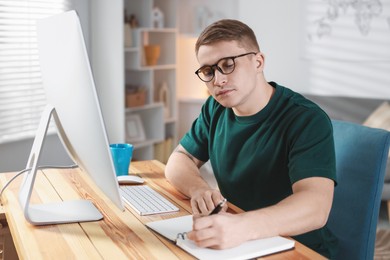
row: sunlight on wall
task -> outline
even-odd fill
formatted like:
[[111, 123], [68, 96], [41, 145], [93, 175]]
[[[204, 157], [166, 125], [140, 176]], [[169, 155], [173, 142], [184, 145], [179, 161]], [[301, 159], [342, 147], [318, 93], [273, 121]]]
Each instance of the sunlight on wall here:
[[199, 68], [199, 64], [197, 61], [195, 54], [195, 44], [197, 39], [198, 38], [186, 35], [180, 35], [178, 42], [178, 81], [177, 96], [179, 99], [182, 98], [203, 99], [208, 96], [207, 89], [204, 83], [200, 81], [194, 72]]
[[362, 97], [378, 98], [385, 99], [390, 99], [390, 78], [389, 74], [390, 70], [390, 64], [383, 62], [359, 62], [359, 63], [324, 60], [312, 62], [309, 68], [309, 84], [311, 86], [311, 92], [314, 94]]
[[310, 59], [326, 59], [356, 61], [381, 61], [385, 60], [390, 61], [390, 0], [370, 0], [357, 2], [310, 0], [305, 0], [305, 23], [306, 35], [304, 56]]
[[309, 84], [313, 93], [317, 94], [380, 98], [390, 98], [390, 22], [390, 0], [372, 0], [355, 3], [343, 1], [333, 1], [305, 0], [305, 43], [303, 49], [303, 56], [309, 63]]

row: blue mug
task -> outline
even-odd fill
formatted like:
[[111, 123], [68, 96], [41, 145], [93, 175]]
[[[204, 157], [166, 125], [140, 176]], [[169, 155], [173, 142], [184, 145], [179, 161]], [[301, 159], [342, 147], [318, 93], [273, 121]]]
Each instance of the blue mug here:
[[131, 159], [132, 159], [133, 149], [134, 149], [132, 144], [122, 143], [118, 143], [116, 144], [110, 144], [110, 148], [114, 165], [116, 174], [118, 176], [124, 175], [128, 175], [129, 168]]

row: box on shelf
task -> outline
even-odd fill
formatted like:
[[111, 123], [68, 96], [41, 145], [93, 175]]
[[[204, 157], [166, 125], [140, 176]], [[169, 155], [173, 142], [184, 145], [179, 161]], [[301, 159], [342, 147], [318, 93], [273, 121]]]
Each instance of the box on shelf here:
[[126, 107], [134, 107], [141, 106], [145, 105], [146, 101], [146, 92], [144, 88], [142, 88], [131, 86], [126, 86]]
[[145, 91], [138, 91], [140, 92], [131, 93], [127, 93], [126, 96], [126, 107], [134, 107], [141, 106], [145, 105], [146, 98], [146, 94]]
[[163, 163], [167, 163], [169, 157], [172, 152], [173, 148], [173, 140], [172, 138], [168, 138], [162, 142], [158, 143], [154, 145], [154, 159], [158, 160]]

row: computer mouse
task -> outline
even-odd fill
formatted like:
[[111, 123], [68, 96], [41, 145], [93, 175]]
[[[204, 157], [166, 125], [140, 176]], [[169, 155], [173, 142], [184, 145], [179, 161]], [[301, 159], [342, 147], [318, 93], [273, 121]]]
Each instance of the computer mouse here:
[[124, 175], [122, 176], [117, 176], [118, 183], [121, 184], [140, 184], [144, 183], [144, 181], [141, 177], [134, 175]]

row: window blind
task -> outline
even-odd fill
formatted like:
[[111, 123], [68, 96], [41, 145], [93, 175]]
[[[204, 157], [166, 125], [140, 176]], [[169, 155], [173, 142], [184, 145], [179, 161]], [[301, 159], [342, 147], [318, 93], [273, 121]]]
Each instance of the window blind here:
[[70, 9], [70, 0], [0, 0], [0, 143], [8, 142], [28, 138], [34, 137], [40, 120], [41, 114], [46, 104], [46, 99], [43, 89], [39, 64], [35, 24], [37, 19], [43, 18], [48, 16], [66, 11]]

